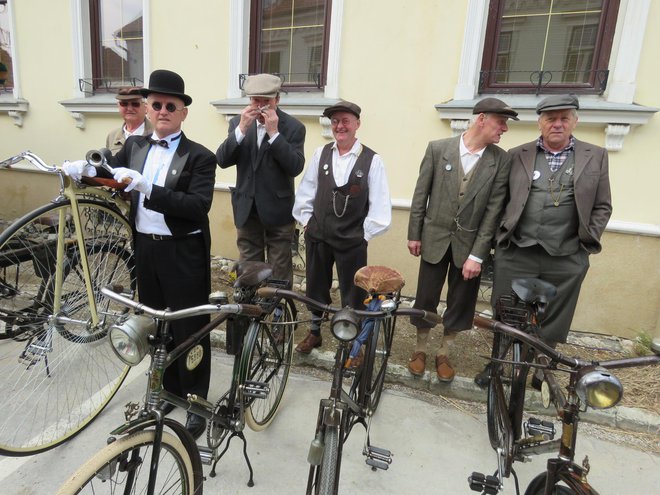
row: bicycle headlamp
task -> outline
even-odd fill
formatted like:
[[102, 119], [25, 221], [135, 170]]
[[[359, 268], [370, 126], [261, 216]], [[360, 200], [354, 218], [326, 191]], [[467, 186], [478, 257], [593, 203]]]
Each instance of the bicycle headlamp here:
[[581, 401], [591, 407], [597, 409], [606, 409], [614, 406], [621, 400], [623, 393], [623, 388], [621, 383], [616, 377], [603, 367], [588, 367], [579, 372], [576, 384], [576, 392]]
[[331, 322], [331, 331], [336, 338], [344, 342], [353, 340], [357, 335], [359, 327], [357, 316], [353, 310], [347, 307], [340, 310], [333, 315]]
[[157, 330], [156, 322], [150, 317], [142, 315], [133, 315], [121, 323], [113, 325], [109, 330], [109, 338], [113, 350], [120, 360], [126, 364], [134, 366], [140, 363], [149, 350], [149, 337], [155, 335]]

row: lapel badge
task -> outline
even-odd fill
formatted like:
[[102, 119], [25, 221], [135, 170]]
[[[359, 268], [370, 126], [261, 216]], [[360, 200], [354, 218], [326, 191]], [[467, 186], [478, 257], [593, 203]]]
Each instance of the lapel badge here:
[[327, 171], [329, 167], [329, 165], [328, 164], [324, 164], [323, 166], [323, 170], [326, 170]]
[[329, 175], [329, 173], [326, 169], [324, 173], [325, 175]]
[[362, 178], [364, 174], [362, 170], [360, 169], [356, 171], [356, 175], [358, 178]]
[[445, 166], [445, 170], [450, 171], [452, 170], [452, 168], [451, 164], [447, 163]]
[[540, 175], [540, 171], [536, 170], [534, 170], [533, 174], [532, 179], [535, 180], [539, 179]]
[[574, 173], [573, 167], [568, 168], [565, 172], [567, 175], [572, 176]]
[[176, 175], [177, 172], [176, 169], [173, 169], [171, 172], [172, 175]]

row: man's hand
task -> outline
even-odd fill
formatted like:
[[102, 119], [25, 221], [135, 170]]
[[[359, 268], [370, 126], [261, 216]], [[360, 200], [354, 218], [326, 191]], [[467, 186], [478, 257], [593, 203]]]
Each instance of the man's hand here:
[[143, 175], [136, 171], [128, 168], [121, 167], [114, 169], [114, 179], [115, 181], [128, 184], [124, 191], [129, 192], [134, 189], [145, 194], [149, 199], [152, 189], [152, 184], [146, 180]]
[[464, 280], [468, 280], [477, 277], [481, 272], [481, 264], [474, 260], [468, 258], [465, 262], [462, 269], [462, 273]]
[[410, 241], [409, 239], [408, 244], [408, 248], [411, 255], [416, 256], [420, 256], [421, 252], [421, 241]]
[[262, 122], [265, 128], [269, 138], [275, 135], [278, 131], [278, 125], [279, 119], [276, 110], [266, 106], [261, 109]]
[[74, 181], [79, 182], [83, 176], [90, 177], [96, 177], [96, 168], [84, 160], [77, 160], [71, 162], [67, 160], [62, 164], [61, 168], [65, 175], [71, 177]]
[[241, 111], [239, 124], [239, 128], [242, 134], [246, 135], [250, 126], [261, 114], [261, 113], [258, 107], [252, 104], [250, 104]]

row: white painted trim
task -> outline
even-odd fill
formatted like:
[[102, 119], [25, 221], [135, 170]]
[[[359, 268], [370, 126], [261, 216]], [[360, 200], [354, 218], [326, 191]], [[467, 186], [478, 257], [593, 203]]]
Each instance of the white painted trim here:
[[332, 2], [328, 51], [327, 78], [324, 94], [325, 98], [339, 98], [339, 76], [340, 68], [341, 40], [343, 24], [344, 0], [333, 0]]
[[459, 100], [472, 99], [477, 95], [480, 67], [480, 63], [482, 56], [486, 30], [489, 5], [489, 1], [479, 0], [469, 0], [467, 8], [467, 13], [463, 41], [463, 45], [459, 67], [458, 80], [454, 92], [454, 99]]

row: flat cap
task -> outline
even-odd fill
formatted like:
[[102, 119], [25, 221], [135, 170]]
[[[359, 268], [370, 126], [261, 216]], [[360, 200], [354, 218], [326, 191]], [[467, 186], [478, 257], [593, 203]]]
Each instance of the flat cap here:
[[554, 95], [546, 97], [537, 104], [536, 109], [537, 114], [548, 111], [568, 109], [579, 109], [579, 102], [577, 96], [568, 94], [566, 95]]
[[244, 82], [243, 89], [245, 93], [248, 97], [257, 97], [272, 98], [276, 97], [280, 90], [282, 82], [281, 78], [272, 74], [259, 74], [248, 76]]
[[361, 112], [361, 108], [356, 104], [351, 102], [345, 101], [341, 101], [331, 106], [326, 108], [323, 112], [323, 116], [330, 118], [334, 113], [341, 112], [347, 112], [355, 115], [359, 120]]
[[499, 99], [490, 97], [478, 101], [473, 108], [473, 114], [488, 113], [503, 115], [517, 121], [519, 120], [517, 112], [510, 107], [503, 101]]
[[140, 92], [141, 87], [134, 87], [130, 86], [130, 87], [120, 87], [115, 98], [118, 100], [127, 100], [142, 99], [143, 97]]

